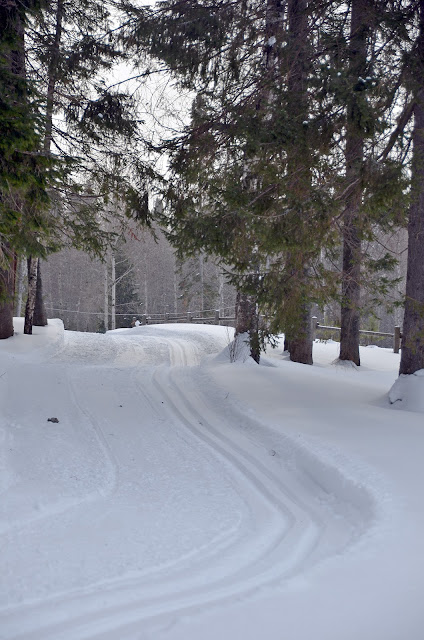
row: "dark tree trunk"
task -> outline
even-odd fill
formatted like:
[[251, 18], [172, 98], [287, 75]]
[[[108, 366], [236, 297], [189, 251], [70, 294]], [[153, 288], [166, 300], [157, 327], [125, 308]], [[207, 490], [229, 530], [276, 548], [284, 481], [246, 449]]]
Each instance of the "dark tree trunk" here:
[[[4, 43], [13, 43], [11, 51], [7, 52], [7, 44], [5, 48], [6, 54], [0, 64], [6, 65], [11, 75], [7, 87], [3, 87], [5, 94], [11, 96], [18, 102], [26, 101], [26, 92], [22, 84], [22, 80], [25, 76], [24, 27], [24, 19], [27, 6], [26, 2], [0, 2], [0, 41]], [[0, 243], [0, 248], [2, 263], [0, 270], [0, 340], [13, 336], [13, 316], [16, 263], [16, 257], [11, 247], [4, 243]]]
[[30, 335], [32, 334], [33, 320], [36, 296], [37, 282], [38, 262], [38, 258], [30, 257], [28, 260], [28, 294], [25, 313], [24, 334]]
[[[14, 287], [14, 268], [6, 266], [5, 268], [0, 268], [0, 339], [5, 339], [13, 336], [14, 331], [13, 326], [13, 309]], [[3, 246], [2, 249], [5, 254], [7, 251], [7, 247]]]
[[296, 331], [293, 336], [289, 336], [288, 340], [290, 357], [290, 361], [306, 364], [313, 365], [312, 345], [313, 346], [311, 326], [311, 316], [310, 305], [306, 303], [302, 304], [300, 301], [299, 316], [299, 327]]
[[[56, 86], [59, 74], [60, 44], [62, 39], [64, 4], [63, 0], [57, 0], [56, 9], [56, 22], [54, 39], [50, 51], [50, 60], [48, 70], [48, 80], [46, 100], [45, 130], [44, 135], [44, 150], [46, 155], [50, 155], [51, 151], [53, 117]], [[47, 326], [47, 316], [42, 297], [42, 282], [40, 270], [40, 261], [37, 260], [38, 266], [37, 270], [36, 289], [32, 324], [28, 317], [28, 329], [31, 323], [31, 331], [28, 332], [32, 334], [32, 325], [39, 326]]]
[[250, 353], [251, 357], [259, 364], [260, 358], [259, 327], [259, 317], [256, 302], [253, 300], [246, 294], [238, 292], [236, 298], [235, 315], [236, 319], [235, 336], [245, 333], [249, 334]]
[[354, 362], [360, 366], [359, 345], [361, 275], [361, 246], [360, 213], [363, 189], [361, 179], [364, 151], [364, 137], [362, 125], [361, 103], [364, 99], [361, 92], [353, 89], [359, 77], [365, 77], [367, 64], [367, 39], [369, 28], [367, 15], [372, 4], [369, 0], [352, 0], [349, 54], [350, 59], [351, 97], [347, 106], [345, 158], [346, 164], [346, 182], [348, 186], [347, 199], [343, 223], [342, 303], [341, 314], [340, 359]]
[[47, 91], [45, 127], [44, 145], [44, 149], [47, 154], [50, 154], [52, 138], [52, 126], [56, 85], [58, 78], [58, 65], [60, 57], [60, 45], [62, 37], [62, 28], [64, 5], [63, 0], [57, 0], [56, 13], [56, 21], [54, 41], [53, 41], [50, 52], [50, 59], [48, 73], [48, 82]]
[[351, 210], [349, 217], [345, 217], [343, 232], [342, 298], [341, 311], [340, 360], [346, 360], [354, 362], [358, 366], [360, 365], [359, 344], [360, 314], [360, 298], [361, 242], [358, 230], [356, 226], [355, 213]]
[[37, 279], [36, 290], [35, 305], [34, 310], [33, 321], [33, 325], [38, 326], [45, 326], [48, 324], [47, 315], [44, 303], [43, 296], [42, 286], [41, 271], [41, 262], [39, 259], [38, 262]]
[[[290, 112], [299, 131], [299, 135], [294, 147], [288, 149], [288, 174], [294, 178], [288, 178], [289, 187], [293, 200], [293, 206], [299, 210], [299, 224], [302, 224], [303, 207], [310, 195], [311, 183], [310, 160], [310, 153], [308, 143], [302, 122], [308, 119], [308, 106], [307, 83], [309, 60], [308, 4], [307, 0], [289, 0], [288, 5], [289, 33], [292, 47], [288, 77], [289, 101]], [[291, 307], [294, 311], [291, 326], [287, 333], [287, 339], [289, 346], [290, 360], [296, 362], [310, 365], [313, 364], [312, 351], [312, 339], [310, 327], [310, 305], [306, 297], [308, 278], [308, 270], [305, 258], [288, 255], [286, 262], [287, 271], [292, 273], [291, 279], [293, 283], [291, 293], [293, 300]]]
[[400, 374], [412, 374], [417, 371], [424, 368], [424, 0], [420, 0], [419, 6], [420, 16], [420, 27], [416, 57], [416, 65], [414, 72], [416, 87], [415, 93], [416, 101], [414, 112], [412, 179], [412, 200], [409, 212], [408, 229], [408, 260], [406, 290], [406, 297], [401, 351]]

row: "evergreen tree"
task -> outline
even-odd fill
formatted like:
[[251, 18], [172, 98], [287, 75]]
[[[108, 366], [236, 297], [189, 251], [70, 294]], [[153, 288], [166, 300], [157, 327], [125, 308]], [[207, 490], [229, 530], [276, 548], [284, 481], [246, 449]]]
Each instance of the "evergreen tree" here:
[[[369, 260], [362, 251], [363, 240], [370, 240], [378, 227], [387, 227], [394, 222], [399, 223], [405, 208], [401, 201], [404, 183], [400, 165], [381, 152], [388, 129], [388, 118], [398, 99], [399, 71], [396, 66], [399, 62], [399, 51], [395, 51], [399, 28], [393, 24], [391, 3], [365, 2], [361, 0], [353, 0], [350, 6], [349, 32], [344, 43], [335, 48], [336, 55], [332, 57], [332, 64], [337, 68], [345, 86], [344, 90], [339, 88], [340, 96], [345, 102], [345, 134], [344, 149], [345, 175], [341, 185], [345, 201], [342, 218], [342, 235], [343, 241], [342, 264], [341, 317], [340, 359], [360, 364], [359, 351], [359, 334], [361, 311], [361, 288], [365, 283], [366, 267], [377, 273], [384, 263], [389, 266], [388, 255], [380, 260]], [[385, 280], [381, 279], [381, 292], [385, 287]], [[391, 211], [395, 211], [395, 218], [390, 219]]]
[[420, 0], [416, 4], [416, 13], [419, 23], [419, 31], [416, 48], [412, 52], [409, 68], [410, 75], [409, 80], [414, 92], [414, 116], [411, 206], [409, 210], [408, 231], [408, 261], [405, 308], [400, 367], [400, 374], [412, 374], [419, 370], [424, 369], [424, 0]]
[[0, 125], [2, 130], [0, 164], [0, 240], [1, 244], [0, 265], [0, 338], [6, 338], [13, 334], [13, 300], [16, 260], [16, 253], [28, 250], [40, 255], [44, 251], [40, 239], [49, 237], [49, 226], [45, 216], [48, 205], [47, 187], [49, 163], [41, 153], [39, 120], [32, 89], [26, 78], [24, 31], [28, 13], [37, 9], [38, 2], [30, 0], [19, 2], [12, 1], [0, 4]]
[[[97, 222], [102, 198], [92, 197], [90, 204], [85, 197], [85, 206], [69, 207], [69, 198], [74, 199], [81, 189], [75, 169], [77, 164], [79, 177], [82, 170], [91, 174], [91, 183], [107, 183], [104, 189], [99, 188], [100, 195], [107, 196], [119, 180], [94, 155], [104, 153], [104, 147], [108, 146], [108, 157], [119, 157], [120, 153], [110, 149], [109, 143], [111, 132], [123, 139], [135, 133], [135, 122], [125, 114], [125, 103], [127, 96], [110, 92], [100, 84], [99, 72], [110, 67], [114, 60], [124, 57], [110, 36], [109, 13], [106, 4], [93, 0], [84, 4], [83, 10], [79, 3], [70, 4], [60, 0], [50, 3], [29, 28], [30, 56], [32, 71], [44, 93], [45, 105], [43, 146], [46, 155], [59, 154], [65, 165], [74, 170], [62, 176], [60, 187], [60, 200], [68, 199], [67, 213], [72, 215], [57, 215], [59, 202], [57, 196], [51, 212], [51, 226], [56, 228], [59, 242], [63, 239], [63, 225], [68, 227], [73, 243], [96, 253], [101, 252], [108, 235]], [[31, 333], [35, 299], [41, 297], [39, 292], [32, 291], [31, 286], [41, 282], [40, 278], [30, 278], [30, 272], [38, 270], [38, 257], [29, 256], [28, 298], [26, 312], [25, 332]], [[66, 129], [53, 124], [53, 116], [61, 111], [69, 115]], [[88, 165], [80, 160], [90, 144], [91, 161]], [[100, 96], [95, 100], [89, 100], [96, 93]]]
[[[295, 144], [289, 144], [287, 150], [287, 169], [288, 177], [287, 190], [293, 200], [293, 206], [298, 212], [300, 224], [304, 224], [303, 217], [309, 213], [305, 203], [309, 203], [312, 192], [312, 172], [311, 151], [307, 131], [309, 115], [309, 102], [307, 94], [308, 76], [311, 65], [311, 43], [306, 0], [289, 0], [288, 5], [289, 31], [289, 45], [292, 50], [287, 83], [288, 96], [287, 105], [297, 131]], [[288, 251], [287, 262], [291, 277], [292, 305], [294, 310], [292, 324], [285, 327], [291, 361], [312, 364], [312, 347], [310, 301], [308, 290], [309, 283], [308, 272], [310, 265], [306, 262], [303, 251]]]
[[[391, 129], [401, 95], [402, 54], [399, 49], [406, 10], [402, 3], [362, 3], [358, 0], [345, 7], [336, 2], [284, 2], [272, 1], [244, 3], [163, 2], [158, 9], [132, 9], [132, 30], [127, 40], [167, 63], [180, 85], [196, 92], [191, 123], [181, 136], [163, 147], [171, 151], [173, 175], [167, 198], [171, 209], [164, 221], [181, 255], [202, 250], [216, 254], [232, 266], [232, 282], [267, 318], [270, 333], [285, 330], [292, 339], [291, 358], [310, 363], [309, 306], [335, 297], [343, 304], [342, 357], [358, 360], [359, 295], [365, 269], [374, 274], [390, 265], [387, 254], [377, 261], [361, 254], [361, 239], [371, 240], [378, 227], [388, 228], [401, 221], [405, 182], [400, 164], [395, 161], [407, 120], [403, 115]], [[344, 242], [344, 268], [339, 272], [329, 269], [323, 255], [337, 262], [342, 238]], [[387, 289], [387, 278], [374, 286], [383, 294]], [[299, 350], [292, 338], [300, 338]]]
[[[183, 84], [197, 90], [198, 96], [194, 104], [191, 125], [184, 136], [172, 146], [174, 177], [167, 197], [171, 203], [171, 237], [183, 253], [202, 249], [218, 255], [232, 267], [232, 280], [242, 294], [252, 297], [252, 305], [274, 313], [273, 332], [289, 327], [298, 333], [299, 344], [308, 343], [308, 348], [293, 348], [293, 359], [310, 362], [310, 342], [305, 315], [311, 290], [306, 278], [307, 268], [319, 253], [319, 239], [327, 230], [326, 219], [332, 208], [318, 181], [312, 182], [312, 166], [319, 172], [320, 157], [316, 149], [325, 150], [328, 137], [321, 136], [323, 123], [305, 120], [310, 109], [306, 80], [312, 64], [308, 59], [308, 44], [312, 22], [305, 5], [291, 3], [288, 11], [286, 3], [269, 0], [269, 2], [244, 4], [219, 3], [212, 18], [209, 5], [201, 3], [165, 3], [157, 13], [154, 34], [151, 38], [151, 52], [169, 62], [174, 55], [174, 67]], [[194, 19], [201, 28], [192, 30]]]
[[349, 73], [354, 90], [350, 94], [347, 105], [345, 155], [347, 192], [346, 205], [343, 215], [343, 253], [341, 319], [340, 359], [352, 361], [360, 366], [359, 347], [361, 259], [360, 215], [363, 187], [361, 176], [364, 159], [364, 116], [363, 112], [364, 100], [362, 94], [366, 87], [361, 85], [366, 82], [367, 70], [367, 41], [371, 26], [370, 17], [373, 13], [373, 3], [363, 0], [351, 0], [350, 33], [348, 49], [349, 63]]

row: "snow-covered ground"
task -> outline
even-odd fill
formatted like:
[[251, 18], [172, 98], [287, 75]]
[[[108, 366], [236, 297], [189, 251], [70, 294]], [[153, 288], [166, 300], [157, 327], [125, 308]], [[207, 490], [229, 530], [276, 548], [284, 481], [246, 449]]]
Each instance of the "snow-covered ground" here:
[[65, 332], [60, 321], [51, 320], [47, 328], [35, 328], [33, 337], [22, 335], [21, 320], [15, 321], [16, 336], [0, 343], [0, 639], [45, 640], [420, 640], [424, 639], [424, 461], [424, 376], [414, 376], [411, 384], [403, 378], [387, 398], [398, 372], [399, 356], [384, 348], [362, 348], [360, 369], [336, 365], [337, 344], [314, 344], [314, 367], [291, 363], [277, 349], [268, 353], [259, 367], [240, 352], [238, 362], [229, 363], [228, 344], [231, 336], [227, 328], [190, 325], [161, 325], [119, 330], [102, 335]]

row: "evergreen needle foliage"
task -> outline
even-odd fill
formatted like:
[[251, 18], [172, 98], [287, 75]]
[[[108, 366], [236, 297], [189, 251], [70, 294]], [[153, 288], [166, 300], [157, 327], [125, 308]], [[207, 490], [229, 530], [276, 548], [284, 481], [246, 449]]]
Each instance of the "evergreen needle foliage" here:
[[[298, 335], [304, 331], [306, 309], [313, 303], [321, 305], [333, 297], [341, 300], [341, 269], [334, 270], [334, 259], [339, 262], [343, 225], [349, 201], [357, 192], [359, 196], [355, 227], [358, 245], [383, 230], [405, 222], [407, 179], [402, 147], [407, 131], [407, 121], [387, 143], [395, 123], [397, 105], [409, 94], [402, 83], [403, 57], [410, 44], [412, 26], [393, 20], [393, 10], [401, 17], [409, 20], [408, 7], [398, 3], [367, 3], [366, 17], [370, 24], [360, 36], [366, 50], [365, 67], [356, 57], [351, 29], [350, 6], [334, 2], [295, 2], [276, 0], [264, 2], [198, 2], [169, 0], [152, 9], [128, 8], [127, 43], [138, 51], [142, 48], [169, 66], [178, 84], [194, 93], [190, 122], [180, 134], [162, 145], [171, 156], [171, 178], [165, 194], [168, 204], [163, 221], [180, 255], [193, 255], [202, 250], [218, 255], [231, 269], [231, 280], [240, 290], [253, 297], [270, 320], [268, 330], [272, 333], [285, 330]], [[346, 152], [360, 137], [363, 151], [349, 170]], [[364, 275], [362, 285], [372, 281], [373, 291], [385, 295], [387, 283]], [[373, 262], [368, 276], [390, 266], [386, 258]], [[362, 271], [372, 263], [364, 259]]]

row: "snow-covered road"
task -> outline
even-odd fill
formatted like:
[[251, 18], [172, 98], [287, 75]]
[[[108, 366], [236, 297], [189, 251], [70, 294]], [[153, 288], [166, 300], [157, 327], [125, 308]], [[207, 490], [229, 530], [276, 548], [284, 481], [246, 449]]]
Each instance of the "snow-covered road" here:
[[[369, 552], [385, 539], [392, 542], [393, 498], [390, 479], [359, 456], [346, 456], [329, 438], [315, 442], [308, 432], [314, 420], [322, 426], [340, 418], [343, 392], [348, 411], [366, 411], [360, 404], [362, 397], [371, 421], [383, 411], [377, 387], [362, 379], [346, 393], [352, 373], [310, 367], [303, 392], [298, 390], [305, 368], [271, 359], [268, 364], [289, 364], [293, 376], [284, 378], [284, 368], [224, 363], [228, 332], [221, 327], [161, 326], [114, 331], [104, 335], [63, 332], [60, 323], [55, 321], [32, 337], [18, 335], [1, 345], [0, 389], [2, 454], [0, 520], [1, 562], [0, 599], [0, 638], [7, 640], [135, 640], [185, 638], [283, 638], [287, 640], [333, 640], [359, 637], [363, 640], [421, 640], [418, 608], [412, 606], [396, 633], [391, 635], [393, 623], [378, 625], [367, 610], [360, 637], [344, 624], [345, 635], [340, 636], [340, 624], [311, 625], [309, 636], [303, 619], [275, 635], [292, 613], [308, 615], [308, 576], [334, 569], [335, 559], [370, 562]], [[257, 630], [252, 625], [240, 635], [239, 616], [247, 621], [249, 611], [262, 621]], [[282, 610], [266, 613], [277, 593], [281, 599]], [[333, 588], [352, 589], [339, 574]], [[285, 381], [291, 392], [279, 396], [277, 383]], [[328, 583], [323, 589], [323, 603], [332, 589]], [[329, 386], [326, 400], [322, 398], [324, 380]]]

